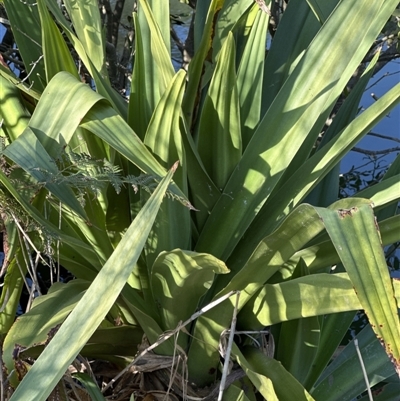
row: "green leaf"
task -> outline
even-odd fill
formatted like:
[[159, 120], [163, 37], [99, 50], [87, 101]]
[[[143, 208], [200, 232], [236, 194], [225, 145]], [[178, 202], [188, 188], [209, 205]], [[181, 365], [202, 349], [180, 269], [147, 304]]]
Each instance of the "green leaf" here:
[[[253, 1], [249, 0], [236, 1], [234, 0], [225, 0], [223, 3], [222, 8], [218, 14], [218, 19], [216, 22], [214, 29], [214, 35], [212, 45], [212, 62], [217, 59], [222, 48], [229, 35], [229, 32], [233, 32], [236, 24], [244, 17], [253, 4]], [[245, 35], [243, 35], [245, 40]]]
[[243, 149], [245, 149], [260, 119], [261, 105], [262, 87], [259, 83], [263, 81], [266, 36], [269, 20], [269, 15], [259, 10], [255, 19], [245, 48], [240, 63], [237, 74], [237, 85], [238, 89], [241, 130]]
[[187, 168], [187, 174], [194, 206], [198, 210], [193, 217], [196, 222], [196, 227], [200, 232], [211, 211], [221, 194], [217, 187], [208, 175], [205, 169], [198, 153], [192, 137], [189, 131], [184, 119], [181, 120], [182, 142], [185, 149]]
[[[264, 115], [273, 102], [285, 82], [300, 60], [302, 54], [310, 44], [321, 27], [320, 23], [305, 0], [291, 0], [286, 9], [279, 23], [278, 28], [274, 36], [265, 61], [264, 72], [262, 107], [261, 115]], [[329, 16], [334, 8], [338, 5], [338, 0], [320, 1], [325, 17]]]
[[[298, 252], [283, 265], [281, 271], [284, 277], [286, 276], [290, 276], [295, 267], [300, 259], [301, 257], [305, 262], [312, 273], [318, 272], [326, 268], [334, 265], [340, 262], [340, 259], [331, 241], [325, 237], [321, 238], [318, 244], [313, 245]], [[379, 222], [379, 226], [382, 237], [382, 245], [386, 246], [398, 241], [399, 234], [398, 233], [398, 227], [400, 223], [400, 214], [389, 219]], [[282, 272], [283, 270], [287, 271], [286, 273]]]
[[45, 0], [38, 0], [38, 7], [42, 31], [42, 43], [46, 75], [46, 80], [47, 84], [59, 71], [66, 71], [79, 78], [77, 68], [66, 43], [59, 30], [47, 9]]
[[51, 0], [46, 0], [47, 6], [58, 22], [64, 31], [69, 40], [72, 44], [78, 55], [93, 78], [96, 87], [96, 91], [107, 99], [119, 113], [122, 117], [126, 118], [127, 112], [127, 105], [124, 99], [112, 87], [104, 76], [98, 71], [89, 57], [83, 45], [74, 32], [69, 23], [66, 19], [57, 3]]
[[[209, 53], [212, 48], [212, 42], [214, 31], [215, 19], [221, 9], [224, 2], [223, 0], [212, 0], [210, 4], [203, 4], [200, 10], [202, 17], [206, 6], [208, 11], [205, 21], [202, 21], [201, 26], [203, 28], [203, 32], [199, 46], [196, 45], [196, 51], [194, 56], [189, 65], [188, 72], [188, 85], [185, 93], [183, 105], [183, 113], [189, 127], [192, 126], [193, 119], [195, 112], [195, 107], [199, 101], [200, 93], [201, 79], [204, 73], [204, 67], [205, 61], [210, 62], [209, 57]], [[196, 35], [199, 28], [195, 26], [195, 43], [198, 39]]]
[[[303, 386], [312, 366], [319, 347], [320, 335], [320, 325], [318, 317], [314, 316], [310, 317], [290, 320], [281, 324], [279, 335], [277, 342], [276, 359], [280, 361], [285, 368], [287, 369]], [[298, 265], [294, 272], [292, 279], [310, 275], [304, 261], [300, 260]]]
[[[323, 230], [322, 222], [310, 205], [301, 205], [283, 222], [277, 231], [262, 241], [248, 260], [244, 268], [237, 272], [233, 271], [234, 277], [227, 275], [225, 280], [219, 282], [226, 285], [217, 295], [211, 289], [203, 301], [203, 305], [210, 301], [211, 295], [215, 299], [232, 291], [241, 290], [239, 301], [239, 310], [244, 306], [272, 275], [276, 273], [285, 262], [289, 258], [315, 236]], [[196, 323], [194, 334], [195, 340], [201, 337], [202, 341], [193, 341], [190, 348], [188, 362], [190, 375], [197, 379], [201, 376], [203, 372], [207, 372], [218, 363], [219, 356], [216, 352], [221, 332], [228, 327], [232, 316], [234, 304], [226, 302], [214, 308], [199, 318]], [[202, 360], [201, 364], [196, 361]]]
[[[354, 120], [359, 110], [359, 105], [362, 97], [375, 68], [376, 63], [379, 58], [380, 52], [377, 52], [356, 84], [344, 101], [344, 104], [340, 106], [339, 110], [335, 116], [332, 122], [323, 135], [322, 139], [318, 146], [318, 150], [324, 146], [332, 139], [339, 136], [349, 123]], [[338, 195], [340, 168], [340, 163], [337, 163], [333, 168], [331, 167], [329, 172], [305, 199], [305, 202], [318, 206], [326, 207], [337, 200]], [[294, 164], [293, 169], [298, 170]], [[286, 175], [290, 169], [289, 167], [285, 174]]]
[[400, 375], [400, 325], [398, 317], [398, 305], [395, 299], [394, 293], [381, 243], [379, 232], [371, 206], [364, 203], [358, 207], [320, 212], [322, 218], [333, 243], [352, 282], [357, 295], [373, 329], [393, 363], [398, 374]]
[[[201, 298], [210, 287], [213, 281], [215, 274], [227, 274], [229, 271], [225, 264], [211, 255], [176, 249], [170, 252], [163, 252], [157, 257], [151, 270], [151, 286], [154, 299], [161, 317], [163, 330], [171, 330], [178, 326], [179, 322], [187, 320], [197, 309]], [[189, 338], [181, 332], [178, 339], [179, 344], [185, 349]]]
[[[323, 373], [315, 388], [311, 390], [311, 393], [316, 400], [333, 401], [341, 400], [344, 401], [350, 401], [363, 392], [366, 388], [365, 379], [363, 375], [356, 349], [353, 340], [345, 348]], [[368, 324], [357, 336], [358, 343], [369, 381], [371, 387], [380, 382], [394, 373], [394, 368], [379, 341]]]
[[[175, 74], [170, 55], [170, 48], [166, 46], [166, 41], [169, 35], [164, 37], [165, 31], [165, 25], [158, 25], [156, 18], [147, 1], [148, 0], [139, 0], [138, 16], [134, 16], [136, 32], [139, 32], [136, 38], [136, 49], [137, 53], [132, 76], [130, 100], [128, 121], [132, 127], [137, 130], [140, 137], [143, 136], [151, 116], [155, 109], [162, 95], [170, 83]], [[168, 18], [169, 25], [169, 12], [165, 15], [161, 13], [168, 9], [168, 3], [162, 2], [163, 3], [154, 7], [156, 13], [159, 18]], [[140, 123], [135, 123], [134, 119], [139, 115]], [[163, 9], [157, 10], [159, 6]], [[144, 111], [145, 114], [141, 116]]]
[[[224, 391], [222, 401], [250, 401], [250, 400], [247, 396], [245, 390], [243, 390], [239, 388], [232, 384]], [[250, 391], [248, 389], [247, 393]]]
[[234, 344], [232, 351], [233, 354], [252, 382], [261, 393], [265, 399], [281, 401], [310, 401], [315, 400], [301, 385], [278, 361], [263, 354], [261, 350], [250, 347], [243, 348], [243, 355]]
[[332, 274], [321, 273], [307, 276], [277, 284], [266, 284], [258, 294], [247, 303], [239, 315], [239, 322], [241, 327], [250, 327], [255, 329], [290, 320], [326, 314], [342, 312], [360, 309], [361, 305], [355, 293], [348, 275], [344, 273]]
[[98, 2], [94, 0], [65, 0], [64, 5], [71, 20], [76, 34], [83, 46], [87, 55], [95, 68], [106, 81], [108, 76], [105, 61], [105, 45], [102, 30], [102, 24], [99, 10], [100, 10]]
[[[174, 181], [186, 196], [188, 192], [186, 159], [182, 141], [180, 127], [181, 105], [186, 75], [181, 69], [172, 80], [162, 96], [153, 114], [144, 139], [144, 143], [158, 159], [165, 169], [179, 159], [180, 167], [174, 175]], [[188, 208], [183, 208], [181, 204], [171, 199], [167, 199], [161, 207], [145, 249], [149, 269], [160, 252], [167, 251], [177, 248], [190, 249], [190, 212]], [[180, 220], [179, 226], [170, 222]]]
[[85, 373], [77, 372], [72, 374], [73, 378], [78, 380], [81, 384], [83, 384], [88, 393], [91, 398], [92, 401], [104, 401], [106, 400], [100, 390], [97, 384], [93, 379], [92, 377]]
[[233, 35], [230, 32], [221, 50], [213, 77], [211, 81], [207, 95], [205, 99], [200, 119], [197, 142], [198, 150], [200, 156], [209, 175], [218, 188], [222, 191], [233, 170], [241, 158], [242, 150], [240, 127], [240, 122], [239, 103], [236, 82], [237, 79], [235, 69], [235, 52]]
[[322, 325], [321, 326], [321, 333], [318, 347], [315, 358], [310, 368], [306, 379], [303, 384], [308, 391], [315, 385], [315, 383], [331, 360], [335, 352], [340, 345], [344, 337], [348, 332], [350, 326], [356, 315], [357, 311], [350, 311], [348, 312], [343, 312], [326, 315], [321, 318]]
[[58, 157], [62, 146], [69, 144], [75, 133], [82, 119], [93, 106], [103, 98], [84, 84], [78, 80], [68, 72], [60, 72], [51, 80], [44, 91], [42, 96], [28, 125], [34, 129], [40, 142], [49, 154], [54, 158]]
[[321, 25], [325, 22], [325, 18], [323, 14], [322, 10], [321, 10], [317, 0], [306, 0], [308, 4], [317, 18]]
[[[96, 277], [78, 304], [71, 313], [20, 384], [10, 399], [10, 401], [21, 399], [40, 401], [44, 401], [64, 373], [68, 366], [86, 343], [103, 319], [119, 295], [129, 276], [132, 268], [138, 259], [155, 218], [157, 212], [176, 166], [173, 167], [157, 188], [150, 199], [142, 209], [126, 233], [113, 254]], [[75, 339], [71, 344], [71, 337]]]

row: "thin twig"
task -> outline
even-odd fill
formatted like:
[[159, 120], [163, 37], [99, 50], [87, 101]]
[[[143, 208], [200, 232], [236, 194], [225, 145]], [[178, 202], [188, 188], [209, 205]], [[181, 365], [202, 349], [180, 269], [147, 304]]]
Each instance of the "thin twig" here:
[[117, 375], [102, 389], [102, 394], [109, 388], [127, 371], [133, 366], [137, 364], [139, 360], [145, 356], [148, 353], [173, 336], [187, 325], [198, 318], [200, 316], [213, 308], [222, 302], [234, 295], [238, 293], [238, 291], [230, 291], [230, 292], [221, 297], [202, 308], [198, 312], [194, 313], [191, 317], [184, 322], [179, 324], [174, 330], [164, 333], [160, 337], [158, 341], [148, 347], [144, 350], [124, 369]]
[[366, 135], [368, 135], [373, 136], [384, 139], [394, 141], [400, 143], [400, 138], [396, 138], [394, 137], [381, 134], [371, 132]]
[[353, 147], [351, 150], [355, 152], [356, 152], [371, 156], [381, 155], [385, 155], [389, 153], [395, 152], [399, 152], [400, 151], [400, 147], [395, 147], [381, 150], [371, 151], [373, 150], [368, 150], [356, 147]]
[[225, 358], [221, 380], [220, 384], [219, 389], [218, 401], [222, 401], [223, 395], [225, 389], [226, 379], [227, 378], [230, 361], [230, 356], [234, 337], [237, 318], [237, 314], [240, 295], [240, 290], [236, 294], [236, 302], [233, 314], [231, 325], [229, 338], [228, 343], [225, 354]]
[[365, 367], [359, 347], [357, 338], [354, 338], [354, 343], [356, 350], [360, 363], [364, 378], [366, 385], [369, 398], [370, 401], [373, 401], [373, 398], [371, 390], [369, 381]]

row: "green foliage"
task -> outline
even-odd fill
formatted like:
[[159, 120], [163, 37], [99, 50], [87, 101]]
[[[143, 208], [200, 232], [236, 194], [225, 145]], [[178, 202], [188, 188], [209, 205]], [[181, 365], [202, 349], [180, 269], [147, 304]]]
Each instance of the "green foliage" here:
[[[18, 46], [30, 74], [23, 83], [7, 68], [0, 66], [1, 91], [0, 116], [6, 146], [2, 153], [0, 177], [1, 214], [8, 237], [7, 269], [2, 290], [0, 320], [3, 360], [12, 385], [17, 388], [10, 400], [46, 400], [77, 355], [106, 359], [124, 367], [133, 358], [144, 337], [159, 355], [186, 354], [189, 382], [203, 388], [219, 378], [221, 334], [230, 327], [235, 305], [233, 296], [215, 305], [220, 298], [239, 291], [238, 329], [254, 332], [248, 340], [233, 345], [232, 355], [253, 385], [246, 395], [241, 381], [232, 383], [223, 398], [255, 400], [256, 389], [266, 400], [303, 400], [352, 399], [367, 389], [353, 343], [328, 366], [356, 311], [363, 308], [371, 324], [358, 335], [371, 386], [379, 384], [390, 394], [399, 386], [400, 365], [399, 283], [389, 277], [382, 247], [400, 240], [399, 221], [395, 206], [399, 200], [400, 156], [379, 183], [339, 202], [338, 164], [351, 148], [400, 102], [400, 83], [360, 114], [357, 105], [379, 56], [375, 56], [325, 132], [324, 125], [350, 78], [397, 6], [397, 1], [291, 0], [266, 50], [269, 16], [257, 2], [225, 0], [198, 1], [195, 31], [195, 54], [186, 70], [173, 71], [169, 40], [169, 9], [164, 1], [140, 0], [133, 18], [135, 29], [135, 54], [128, 105], [110, 85], [105, 60], [105, 42], [96, 0], [64, 1], [66, 9], [59, 9], [55, 1], [39, 0], [38, 6], [3, 0]], [[13, 321], [23, 283], [19, 267], [34, 278], [36, 266], [30, 254], [38, 255], [51, 267], [59, 263], [76, 277], [71, 283], [54, 283], [48, 294], [35, 298], [31, 310]], [[276, 343], [275, 360], [256, 345], [268, 325]], [[80, 373], [75, 377], [86, 386], [93, 400], [103, 397], [90, 377]], [[199, 310], [199, 318], [173, 339], [162, 336], [193, 316]], [[92, 77], [96, 92], [80, 80], [76, 63], [78, 57]], [[27, 373], [19, 369], [30, 357], [36, 360]]]

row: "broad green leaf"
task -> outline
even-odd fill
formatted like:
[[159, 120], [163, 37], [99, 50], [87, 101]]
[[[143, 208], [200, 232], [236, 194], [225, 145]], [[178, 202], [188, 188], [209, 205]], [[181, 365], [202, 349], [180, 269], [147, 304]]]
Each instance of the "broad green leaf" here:
[[266, 36], [269, 20], [269, 15], [259, 10], [255, 19], [245, 48], [240, 63], [237, 74], [237, 85], [238, 89], [241, 132], [243, 149], [245, 149], [260, 119], [261, 103], [262, 88], [259, 83], [263, 81], [263, 72], [265, 54]]
[[[227, 259], [287, 167], [323, 110], [332, 90], [337, 90], [336, 83], [344, 77], [349, 79], [354, 69], [360, 62], [364, 54], [360, 49], [368, 50], [372, 39], [365, 35], [365, 28], [373, 23], [381, 2], [372, 3], [366, 0], [362, 0], [355, 4], [342, 1], [318, 33], [287, 80], [258, 127], [224, 190], [225, 196], [221, 196], [214, 208], [200, 236], [196, 250], [209, 252], [223, 260]], [[332, 41], [332, 36], [339, 31], [347, 38], [345, 50], [340, 41]], [[213, 235], [218, 235], [218, 242], [212, 240]], [[342, 57], [335, 57], [339, 52]], [[349, 66], [354, 66], [350, 73]]]
[[235, 69], [235, 52], [233, 35], [230, 32], [219, 55], [217, 64], [204, 103], [201, 114], [197, 140], [198, 151], [200, 156], [209, 175], [218, 188], [222, 191], [232, 172], [241, 158], [242, 150], [240, 127], [240, 123], [239, 102], [236, 83], [237, 79]]
[[[150, 119], [162, 95], [170, 83], [175, 73], [170, 56], [170, 48], [166, 46], [163, 35], [165, 28], [165, 24], [161, 29], [147, 1], [148, 0], [139, 0], [138, 17], [134, 16], [135, 20], [135, 27], [139, 34], [136, 39], [136, 48], [138, 52], [135, 58], [134, 70], [132, 75], [129, 114], [128, 118], [131, 126], [135, 129], [140, 128], [138, 135], [142, 137]], [[169, 24], [169, 12], [165, 15], [160, 15], [169, 9], [168, 3], [162, 1], [161, 10], [157, 10], [158, 7], [154, 6], [155, 11], [158, 17], [163, 19], [168, 18]], [[138, 126], [133, 122], [137, 115], [141, 120], [141, 124]], [[141, 114], [143, 111], [146, 113], [144, 118]]]
[[58, 22], [61, 26], [69, 40], [72, 44], [78, 55], [93, 78], [96, 87], [96, 91], [107, 99], [119, 113], [122, 117], [126, 118], [127, 112], [127, 105], [124, 99], [112, 87], [109, 83], [97, 69], [94, 65], [86, 52], [86, 50], [81, 42], [78, 38], [63, 14], [57, 2], [50, 0], [46, 0], [47, 6]]
[[[179, 159], [180, 167], [174, 175], [174, 181], [187, 196], [188, 191], [186, 159], [180, 128], [181, 106], [185, 82], [185, 73], [182, 69], [175, 76], [161, 98], [153, 114], [144, 139], [144, 143], [157, 158], [165, 169]], [[145, 249], [148, 268], [150, 269], [156, 257], [163, 251], [168, 251], [177, 248], [190, 249], [190, 210], [172, 199], [166, 199], [161, 207]], [[172, 221], [180, 221], [179, 225], [171, 224]], [[141, 195], [146, 198], [146, 193]]]
[[[359, 111], [359, 104], [370, 79], [374, 71], [374, 69], [380, 55], [378, 51], [350, 93], [344, 101], [344, 104], [340, 106], [339, 110], [324, 134], [318, 146], [318, 150], [324, 146], [332, 139], [340, 135], [346, 127], [356, 116]], [[324, 207], [328, 206], [337, 200], [338, 195], [340, 168], [340, 162], [333, 167], [331, 167], [329, 172], [307, 196], [304, 202], [312, 204], [316, 206]], [[285, 176], [290, 169], [289, 167], [285, 173]]]
[[[285, 270], [288, 272], [285, 273], [281, 271], [284, 278], [291, 275], [294, 268], [297, 264], [300, 258], [304, 260], [312, 273], [318, 272], [327, 267], [332, 266], [340, 262], [340, 259], [332, 243], [328, 238], [324, 236], [317, 245], [313, 245], [298, 252], [283, 265], [281, 270]], [[386, 246], [398, 241], [399, 235], [398, 229], [400, 222], [400, 216], [398, 215], [378, 223], [382, 239], [382, 245]]]
[[238, 1], [234, 0], [224, 0], [223, 5], [221, 10], [218, 14], [218, 18], [214, 29], [215, 31], [212, 45], [213, 53], [212, 52], [213, 61], [217, 59], [220, 52], [221, 51], [226, 39], [229, 37], [229, 32], [233, 31], [234, 27], [237, 23], [245, 14], [248, 10], [253, 4], [253, 1], [249, 0]]
[[42, 31], [42, 42], [47, 84], [59, 71], [66, 71], [79, 78], [77, 68], [66, 43], [59, 30], [47, 9], [45, 0], [38, 0], [38, 7]]
[[290, 320], [308, 317], [354, 310], [360, 309], [361, 305], [353, 288], [350, 279], [346, 273], [331, 274], [320, 273], [310, 275], [278, 284], [266, 284], [259, 293], [246, 304], [239, 315], [239, 322], [241, 327], [251, 327], [255, 329]]
[[137, 134], [139, 138], [143, 139], [155, 105], [150, 102], [151, 98], [147, 96], [148, 87], [146, 81], [150, 80], [149, 73], [146, 69], [145, 56], [141, 25], [139, 24], [137, 14], [133, 13], [133, 18], [135, 29], [135, 60], [133, 68], [129, 102], [128, 111], [128, 117], [127, 121], [129, 125]]
[[393, 363], [398, 374], [400, 375], [400, 325], [398, 315], [398, 305], [395, 299], [393, 289], [381, 244], [379, 231], [371, 206], [365, 204], [349, 209], [340, 209], [336, 211], [326, 210], [320, 213], [330, 237], [352, 282], [357, 295], [373, 329], [389, 357]]
[[261, 394], [264, 398], [273, 401], [280, 401], [275, 391], [272, 380], [267, 376], [259, 373], [258, 369], [250, 364], [246, 359], [235, 344], [233, 344], [232, 353], [238, 363], [245, 372], [250, 379], [253, 384]]
[[108, 78], [107, 70], [105, 62], [105, 46], [100, 15], [98, 2], [94, 0], [67, 0], [63, 3], [71, 20], [76, 34], [83, 46], [87, 55], [95, 68], [99, 73], [107, 82]]
[[[295, 209], [282, 224], [277, 231], [262, 241], [249, 259], [244, 268], [239, 271], [225, 288], [215, 295], [215, 299], [232, 290], [240, 290], [239, 311], [271, 276], [277, 272], [292, 255], [323, 230], [324, 224], [329, 225], [331, 221], [323, 221], [320, 217], [325, 209], [313, 207], [305, 204]], [[200, 332], [207, 332], [207, 343], [193, 341], [189, 354], [189, 370], [194, 377], [199, 377], [201, 369], [210, 370], [209, 366], [217, 363], [218, 356], [214, 351], [217, 346], [222, 327], [227, 328], [232, 315], [233, 305], [229, 304], [214, 308], [198, 319], [193, 337], [198, 338]], [[328, 287], [325, 293], [321, 290], [320, 293], [325, 295], [324, 301], [300, 303], [299, 298], [296, 299], [296, 312], [300, 313], [291, 319], [341, 311], [354, 310], [359, 306], [359, 300], [353, 300], [357, 306], [349, 306], [348, 293], [353, 294], [352, 288], [343, 287], [343, 283], [339, 281], [332, 288]], [[258, 302], [257, 307], [249, 309], [261, 313], [273, 313], [274, 321], [263, 322], [263, 326], [287, 320], [290, 318], [284, 317], [288, 309], [286, 305], [287, 297], [281, 297], [275, 304], [274, 310], [269, 311], [263, 301], [251, 301]], [[337, 202], [330, 207], [333, 214], [335, 208], [343, 209], [347, 205], [355, 205], [370, 204], [367, 200], [350, 198]], [[190, 364], [190, 355], [195, 361], [202, 355], [202, 365]], [[374, 244], [374, 252], [381, 252], [381, 245]], [[244, 320], [242, 327], [253, 327], [249, 321]], [[319, 280], [321, 275], [312, 275], [311, 279]], [[244, 313], [244, 319], [252, 318], [250, 313]], [[357, 244], [357, 248], [353, 250], [355, 255], [361, 248]], [[291, 290], [293, 295], [299, 294], [300, 290]], [[334, 296], [329, 295], [336, 289], [339, 293]], [[207, 296], [203, 302], [210, 301]], [[341, 295], [345, 298], [339, 301]], [[278, 306], [284, 306], [283, 311]], [[290, 282], [284, 284], [290, 286]], [[344, 285], [348, 287], [348, 281]], [[331, 281], [328, 286], [332, 286]]]
[[292, 375], [283, 367], [281, 363], [276, 360], [265, 355], [261, 350], [251, 347], [246, 347], [242, 350], [243, 355], [235, 345], [232, 351], [241, 367], [245, 370], [250, 379], [266, 400], [290, 401], [294, 400], [303, 401], [311, 401], [315, 400]]
[[[310, 391], [313, 396], [316, 400], [333, 401], [350, 401], [363, 392], [366, 388], [365, 380], [355, 346], [352, 340], [346, 347], [324, 372], [314, 389]], [[394, 373], [394, 368], [376, 336], [368, 324], [357, 336], [358, 342], [370, 385], [373, 386], [390, 376]]]
[[[151, 271], [151, 285], [153, 296], [162, 320], [162, 328], [165, 330], [171, 330], [178, 326], [179, 322], [187, 320], [197, 309], [201, 298], [210, 287], [213, 281], [215, 274], [227, 274], [229, 271], [225, 264], [211, 255], [176, 249], [170, 252], [163, 252], [158, 256], [153, 265]], [[187, 345], [188, 337], [181, 332], [177, 342], [185, 349]]]
[[335, 352], [340, 345], [344, 337], [348, 332], [350, 326], [356, 315], [357, 311], [350, 311], [348, 312], [343, 312], [326, 315], [321, 317], [322, 324], [321, 325], [321, 333], [318, 347], [315, 358], [309, 369], [308, 375], [303, 384], [308, 391], [314, 386], [316, 381], [331, 360]]
[[[282, 323], [280, 328], [279, 337], [277, 341], [276, 359], [280, 361], [285, 368], [287, 369], [303, 386], [312, 366], [319, 347], [320, 335], [320, 325], [318, 316], [290, 320]], [[303, 260], [300, 260], [298, 265], [294, 272], [292, 279], [309, 275], [308, 269]]]
[[[285, 82], [296, 66], [305, 51], [321, 27], [320, 23], [305, 0], [291, 0], [286, 9], [279, 23], [278, 28], [273, 38], [264, 66], [264, 73], [262, 107], [261, 115], [264, 115], [269, 108]], [[325, 18], [329, 16], [334, 8], [338, 4], [338, 0], [330, 0], [328, 1], [319, 1], [320, 6], [323, 10]]]
[[[151, 16], [152, 22], [148, 25], [154, 25], [149, 29], [152, 30], [156, 26], [157, 26], [168, 53], [170, 53], [171, 44], [170, 41], [170, 7], [169, 3], [162, 0], [148, 0], [144, 1], [139, 1], [139, 10], [143, 7], [143, 13], [148, 20], [150, 11], [151, 9], [152, 18]], [[140, 10], [138, 13], [141, 23], [146, 21], [146, 19], [141, 20], [141, 13]]]
[[[89, 288], [30, 370], [11, 397], [10, 401], [22, 399], [40, 401], [44, 401], [64, 373], [68, 366], [86, 343], [108, 312], [119, 295], [129, 276], [132, 268], [138, 259], [155, 218], [163, 197], [176, 167], [175, 165], [162, 181], [129, 228], [113, 254], [96, 277]], [[75, 339], [72, 343], [71, 337]]]
[[81, 121], [89, 110], [97, 103], [104, 98], [99, 95], [67, 72], [60, 72], [53, 78], [47, 86], [35, 110], [29, 123], [29, 126], [34, 129], [39, 141], [50, 155], [54, 158], [58, 157], [60, 152], [60, 148], [70, 143]]

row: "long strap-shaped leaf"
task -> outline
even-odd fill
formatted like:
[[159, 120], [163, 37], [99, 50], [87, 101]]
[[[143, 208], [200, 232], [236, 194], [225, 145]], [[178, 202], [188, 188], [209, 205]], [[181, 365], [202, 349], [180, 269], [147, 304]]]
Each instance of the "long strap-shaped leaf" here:
[[67, 0], [63, 2], [72, 22], [75, 31], [89, 58], [98, 72], [107, 80], [107, 70], [105, 62], [105, 49], [104, 36], [102, 30], [102, 23], [100, 15], [98, 1], [92, 0]]
[[400, 377], [400, 326], [398, 314], [398, 306], [395, 299], [393, 288], [383, 252], [377, 224], [371, 206], [366, 204], [348, 209], [330, 210], [326, 209], [318, 211], [324, 222], [329, 235], [350, 277], [361, 304], [367, 315], [373, 329], [393, 363], [398, 374]]
[[67, 368], [99, 325], [119, 295], [140, 255], [170, 181], [177, 167], [176, 163], [157, 188], [131, 225], [113, 254], [106, 263], [76, 307], [66, 320], [50, 343], [25, 377], [12, 396], [9, 401], [23, 400], [44, 401], [64, 373]]
[[42, 32], [42, 42], [45, 66], [46, 78], [47, 84], [51, 79], [51, 78], [61, 71], [67, 71], [74, 75], [77, 78], [79, 78], [77, 67], [69, 49], [62, 35], [51, 16], [46, 6], [45, 0], [40, 0], [37, 2], [41, 24]]

